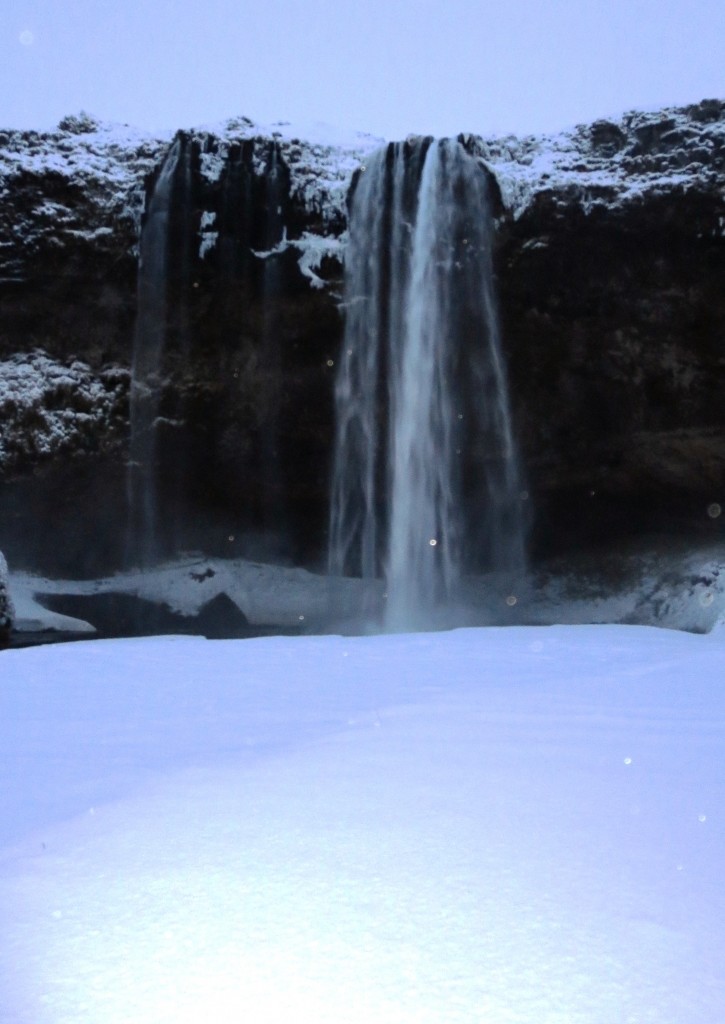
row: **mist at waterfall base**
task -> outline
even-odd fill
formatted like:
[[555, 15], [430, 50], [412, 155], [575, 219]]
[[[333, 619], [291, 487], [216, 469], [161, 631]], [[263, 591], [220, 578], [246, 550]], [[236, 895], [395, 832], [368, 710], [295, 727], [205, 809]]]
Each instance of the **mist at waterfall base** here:
[[3, 1024], [268, 1024], [291, 1021], [313, 1024], [512, 1024], [721, 1024], [725, 1017], [724, 775], [723, 627], [704, 637], [648, 627], [553, 626], [356, 637], [278, 638], [212, 642], [187, 638], [105, 641], [3, 652], [0, 697], [0, 1005]]
[[[458, 140], [416, 139], [389, 145], [369, 157], [354, 188], [349, 217], [349, 239], [345, 260], [345, 331], [336, 392], [337, 428], [332, 484], [329, 567], [332, 577], [354, 573], [371, 582], [368, 612], [381, 615], [388, 628], [417, 628], [455, 622], [461, 611], [463, 573], [492, 571], [503, 577], [512, 596], [521, 584], [525, 565], [521, 504], [524, 493], [513, 435], [495, 302], [491, 250], [492, 223], [486, 173]], [[385, 580], [385, 591], [372, 585], [381, 574]]]

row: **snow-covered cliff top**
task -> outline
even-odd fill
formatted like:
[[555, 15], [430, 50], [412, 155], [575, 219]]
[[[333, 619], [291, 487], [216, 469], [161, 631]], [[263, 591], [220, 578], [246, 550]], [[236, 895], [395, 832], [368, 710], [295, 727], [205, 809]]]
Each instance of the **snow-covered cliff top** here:
[[537, 194], [546, 191], [557, 191], [569, 200], [577, 194], [586, 211], [598, 204], [625, 204], [640, 197], [647, 191], [668, 191], [674, 188], [722, 186], [725, 182], [725, 101], [705, 100], [696, 105], [645, 112], [631, 111], [616, 120], [601, 120], [553, 135], [496, 138], [478, 141], [475, 147], [495, 173], [501, 187], [504, 204], [516, 217], [522, 213]]
[[[13, 130], [0, 132], [0, 205], [8, 200], [21, 179], [39, 180], [49, 175], [72, 182], [75, 187], [93, 191], [99, 205], [119, 216], [137, 221], [143, 206], [143, 180], [158, 163], [173, 135], [157, 137], [124, 125], [105, 123], [85, 115], [63, 118], [55, 132], [46, 132]], [[54, 208], [43, 210], [42, 201], [35, 210], [42, 221], [43, 215], [63, 221], [62, 203], [45, 204]]]
[[217, 147], [203, 160], [203, 173], [212, 180], [220, 175], [227, 149], [233, 143], [248, 139], [276, 140], [290, 172], [292, 193], [307, 209], [319, 211], [326, 221], [344, 215], [345, 198], [353, 174], [370, 152], [385, 144], [385, 140], [364, 133], [341, 130], [321, 122], [302, 123], [280, 122], [264, 125], [242, 116], [219, 124], [199, 127], [191, 130], [190, 135], [201, 140], [217, 139]]
[[[114, 245], [114, 237], [121, 238], [121, 248], [132, 249], [138, 236], [145, 199], [146, 179], [162, 162], [175, 133], [152, 135], [125, 125], [107, 123], [84, 113], [64, 118], [53, 132], [0, 130], [0, 281], [22, 280], [26, 276], [28, 261], [40, 247], [60, 249], [76, 239], [95, 246]], [[383, 140], [357, 132], [344, 133], [324, 124], [296, 125], [285, 122], [263, 125], [241, 116], [219, 124], [191, 128], [186, 134], [200, 144], [202, 173], [211, 182], [218, 178], [230, 146], [243, 140], [277, 141], [290, 172], [292, 195], [324, 225], [345, 222], [345, 198], [353, 173], [369, 152], [383, 144]], [[302, 256], [312, 265], [318, 260], [319, 237], [301, 239]], [[312, 268], [302, 267], [314, 285], [321, 285]]]
[[[648, 191], [719, 186], [725, 178], [725, 101], [707, 100], [690, 107], [627, 113], [617, 120], [600, 121], [553, 135], [470, 139], [471, 147], [498, 177], [505, 207], [518, 218], [540, 193], [558, 193], [562, 202], [578, 202], [586, 211], [598, 204], [626, 204]], [[153, 135], [83, 115], [64, 118], [54, 132], [0, 131], [0, 246], [9, 248], [20, 242], [26, 246], [45, 233], [82, 235], [92, 241], [125, 221], [135, 234], [143, 207], [145, 178], [162, 160], [174, 134]], [[293, 196], [327, 225], [344, 221], [345, 197], [354, 171], [384, 140], [356, 132], [343, 133], [323, 124], [299, 125], [282, 122], [265, 125], [240, 116], [220, 124], [196, 127], [187, 133], [201, 142], [203, 174], [214, 181], [230, 146], [244, 139], [277, 140], [290, 171]], [[13, 208], [13, 194], [22, 185], [26, 195], [21, 218]], [[44, 194], [43, 183], [51, 175], [56, 184], [53, 200]], [[57, 197], [64, 181], [75, 196], [73, 202]], [[5, 263], [1, 276], [13, 276], [12, 263]], [[78, 207], [78, 191], [85, 197], [82, 211]]]
[[[92, 186], [102, 204], [120, 216], [128, 216], [137, 221], [143, 207], [144, 179], [161, 161], [175, 134], [151, 135], [128, 126], [104, 122], [85, 114], [62, 119], [56, 130], [51, 132], [0, 130], [0, 202], [9, 198], [18, 179], [28, 175], [34, 178], [52, 175], [64, 178], [81, 188]], [[202, 171], [209, 180], [218, 179], [228, 148], [233, 144], [246, 139], [277, 140], [290, 171], [293, 193], [309, 208], [331, 213], [342, 213], [347, 189], [353, 173], [369, 152], [383, 144], [383, 140], [359, 132], [343, 132], [322, 123], [300, 125], [287, 122], [259, 124], [243, 116], [219, 124], [199, 126], [188, 131], [189, 136], [200, 141], [202, 148]]]

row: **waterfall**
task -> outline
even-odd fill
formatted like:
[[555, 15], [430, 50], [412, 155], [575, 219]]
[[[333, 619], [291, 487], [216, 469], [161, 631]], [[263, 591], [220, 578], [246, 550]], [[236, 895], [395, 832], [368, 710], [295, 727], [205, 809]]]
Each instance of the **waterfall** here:
[[425, 139], [392, 144], [372, 156], [358, 179], [350, 207], [345, 294], [346, 327], [336, 389], [337, 423], [331, 499], [329, 570], [332, 575], [355, 574], [371, 580], [383, 573], [387, 592], [385, 622], [391, 629], [430, 624], [460, 600], [462, 575], [475, 569], [521, 573], [524, 563], [520, 476], [512, 432], [507, 385], [493, 291], [491, 224], [485, 172], [458, 141]]
[[161, 378], [168, 320], [167, 298], [170, 224], [174, 181], [183, 145], [179, 136], [167, 153], [149, 200], [140, 239], [137, 296], [137, 312], [131, 373], [130, 416], [130, 450], [127, 479], [128, 529], [127, 560], [129, 564], [148, 565], [159, 559], [156, 468], [157, 458], [157, 424], [159, 412]]
[[[276, 535], [283, 529], [284, 493], [278, 437], [281, 396], [280, 299], [284, 286], [284, 264], [277, 250], [283, 240], [289, 190], [289, 173], [277, 143], [243, 139], [218, 150], [223, 166], [217, 183], [205, 183], [201, 169], [204, 141], [180, 133], [169, 149], [149, 192], [139, 245], [137, 312], [133, 349], [130, 411], [131, 433], [127, 488], [128, 522], [125, 564], [149, 566], [171, 551], [197, 545], [201, 481], [214, 478], [214, 461], [222, 467], [222, 476], [238, 481], [227, 492], [238, 511], [262, 535]], [[208, 457], [203, 456], [189, 425], [205, 406]], [[222, 414], [217, 421], [211, 394], [233, 402], [239, 394], [239, 419]], [[215, 243], [205, 255], [197, 255], [202, 221], [215, 224]], [[250, 395], [245, 368], [257, 377], [256, 394]], [[254, 477], [256, 487], [244, 487], [245, 477]], [[245, 435], [252, 443], [236, 443]], [[259, 251], [270, 258], [258, 260]]]
[[262, 314], [260, 345], [260, 361], [266, 377], [268, 394], [266, 414], [260, 426], [259, 448], [261, 489], [259, 515], [262, 534], [270, 538], [283, 536], [286, 517], [279, 449], [279, 412], [282, 390], [282, 359], [280, 343], [280, 299], [283, 293], [284, 279], [281, 257], [275, 250], [282, 244], [285, 233], [285, 203], [289, 188], [289, 179], [277, 144], [273, 142], [267, 155], [264, 178], [263, 207], [264, 214], [261, 225], [261, 249], [269, 254], [262, 262], [261, 296]]

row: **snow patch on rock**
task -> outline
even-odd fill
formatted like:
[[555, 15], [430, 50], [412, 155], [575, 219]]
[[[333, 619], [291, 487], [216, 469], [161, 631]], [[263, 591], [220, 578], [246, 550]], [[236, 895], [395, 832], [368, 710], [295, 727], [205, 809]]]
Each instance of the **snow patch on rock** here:
[[[220, 594], [227, 595], [240, 610], [252, 626], [275, 625], [279, 627], [313, 631], [329, 620], [332, 584], [329, 578], [302, 569], [247, 561], [189, 556], [142, 571], [134, 570], [98, 580], [52, 580], [27, 573], [12, 573], [12, 586], [18, 606], [22, 608], [18, 628], [35, 631], [46, 629], [79, 631], [79, 619], [69, 619], [64, 625], [53, 612], [47, 612], [42, 606], [43, 595], [80, 595], [125, 594], [165, 606], [172, 612], [191, 617]], [[368, 588], [364, 581], [350, 578], [335, 581], [334, 602], [340, 618], [357, 614]]]
[[700, 103], [681, 108], [668, 108], [655, 111], [631, 111], [614, 120], [601, 120], [556, 134], [538, 136], [468, 139], [469, 147], [478, 154], [497, 178], [505, 207], [518, 219], [538, 194], [558, 192], [567, 204], [575, 197], [587, 214], [597, 207], [638, 202], [645, 193], [720, 187], [725, 166], [725, 101], [705, 100]]
[[85, 363], [75, 360], [67, 365], [52, 358], [39, 348], [29, 353], [15, 355], [0, 363], [0, 470], [9, 471], [19, 460], [26, 464], [52, 456], [64, 451], [95, 451], [115, 436], [126, 432], [129, 372], [113, 366], [96, 373]]
[[697, 633], [710, 633], [725, 616], [725, 551], [722, 547], [680, 551], [670, 545], [663, 549], [658, 545], [649, 550], [645, 546], [639, 552], [601, 558], [598, 563], [591, 559], [588, 564], [550, 567], [537, 572], [530, 608], [530, 621], [535, 623], [586, 624], [615, 623], [635, 625], [651, 625]]
[[[215, 140], [217, 144], [213, 150], [202, 150], [202, 173], [212, 182], [219, 180], [229, 146], [247, 140], [277, 143], [291, 176], [291, 196], [310, 212], [318, 214], [326, 225], [346, 219], [345, 208], [347, 194], [353, 174], [370, 152], [384, 145], [384, 140], [361, 132], [343, 131], [321, 122], [293, 123], [285, 121], [263, 124], [244, 117], [236, 117], [220, 124], [202, 126], [192, 129], [190, 134], [203, 142]], [[262, 175], [266, 167], [261, 163], [254, 170]]]
[[290, 249], [296, 249], [300, 254], [298, 265], [301, 272], [309, 281], [312, 287], [321, 289], [327, 286], [327, 282], [315, 272], [320, 269], [324, 258], [333, 258], [343, 262], [347, 235], [345, 231], [341, 236], [329, 235], [320, 235], [305, 230], [299, 238], [287, 238], [286, 228], [282, 240], [273, 248], [267, 251], [253, 251], [256, 258], [265, 259]]
[[[153, 135], [128, 126], [106, 122], [85, 116], [76, 118], [64, 118], [55, 131], [0, 130], [0, 200], [23, 188], [30, 195], [36, 186], [41, 202], [23, 212], [24, 216], [11, 224], [0, 224], [14, 241], [26, 245], [48, 230], [47, 217], [54, 218], [53, 230], [61, 236], [66, 230], [93, 240], [99, 228], [112, 232], [118, 220], [130, 222], [137, 233], [144, 204], [145, 178], [159, 165], [173, 134]], [[48, 202], [42, 198], [43, 182], [49, 176], [55, 178], [57, 187], [68, 186], [68, 203]]]

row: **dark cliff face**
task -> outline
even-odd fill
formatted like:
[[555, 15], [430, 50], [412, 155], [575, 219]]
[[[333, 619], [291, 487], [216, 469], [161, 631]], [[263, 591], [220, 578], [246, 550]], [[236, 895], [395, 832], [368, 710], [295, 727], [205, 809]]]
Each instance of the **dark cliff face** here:
[[683, 111], [625, 117], [620, 125], [601, 122], [578, 131], [577, 150], [565, 156], [564, 167], [538, 190], [516, 220], [505, 220], [500, 233], [499, 284], [504, 337], [509, 350], [519, 433], [537, 514], [533, 538], [535, 551], [560, 551], [653, 530], [701, 531], [705, 537], [721, 536], [722, 521], [706, 511], [723, 502], [725, 465], [725, 104], [707, 102]]
[[[649, 530], [719, 536], [724, 519], [706, 511], [725, 502], [725, 199], [725, 105], [714, 101], [683, 110], [631, 115], [550, 139], [465, 140], [499, 182], [501, 196], [494, 260], [515, 422], [530, 493], [533, 552], [542, 556], [627, 539]], [[335, 366], [342, 335], [341, 292], [346, 190], [374, 140], [338, 146], [306, 143], [285, 130], [263, 132], [242, 118], [220, 130], [181, 133], [172, 190], [164, 347], [159, 379], [158, 472], [162, 551], [200, 547], [211, 553], [269, 555], [318, 566], [326, 543]], [[0, 544], [12, 562], [66, 575], [95, 574], [119, 567], [125, 558], [129, 385], [137, 323], [139, 229], [170, 141], [68, 120], [62, 132], [0, 134], [0, 396], [1, 434]]]

